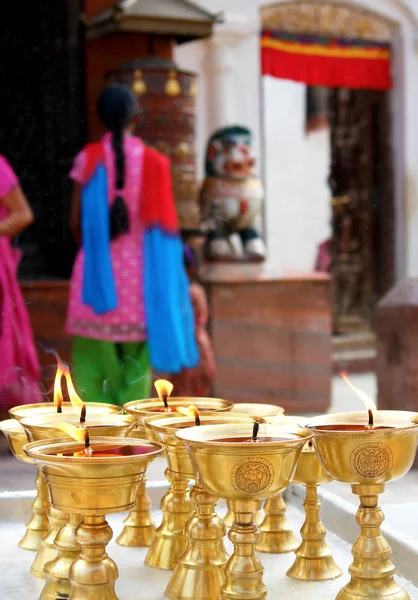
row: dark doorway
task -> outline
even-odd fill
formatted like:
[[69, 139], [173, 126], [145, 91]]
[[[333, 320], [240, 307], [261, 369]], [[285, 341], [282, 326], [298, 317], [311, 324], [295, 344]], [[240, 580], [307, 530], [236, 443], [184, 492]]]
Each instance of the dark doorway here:
[[393, 163], [391, 141], [390, 93], [363, 90], [335, 89], [329, 91], [329, 118], [331, 141], [331, 171], [329, 181], [333, 199], [332, 233], [334, 293], [334, 329], [337, 335], [372, 330], [375, 306], [378, 299], [391, 288], [394, 281], [394, 214]]
[[68, 226], [71, 188], [68, 173], [74, 156], [84, 143], [84, 43], [80, 19], [81, 11], [81, 0], [44, 0], [25, 3], [23, 15], [21, 3], [6, 3], [0, 11], [2, 27], [0, 37], [0, 75], [2, 86], [0, 97], [0, 152], [8, 158], [18, 176], [36, 217], [35, 224], [15, 241], [25, 252], [20, 274], [24, 279], [54, 278], [66, 278], [70, 272], [74, 250]]

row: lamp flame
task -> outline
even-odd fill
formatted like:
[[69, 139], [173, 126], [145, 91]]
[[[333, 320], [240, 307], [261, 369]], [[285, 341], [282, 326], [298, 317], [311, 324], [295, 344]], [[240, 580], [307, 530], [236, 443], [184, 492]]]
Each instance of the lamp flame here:
[[57, 412], [62, 413], [63, 394], [62, 389], [62, 377], [65, 376], [68, 393], [72, 406], [77, 409], [79, 413], [84, 404], [83, 402], [75, 390], [72, 380], [69, 366], [65, 363], [57, 356], [57, 369], [54, 382], [54, 403], [57, 407]]
[[172, 392], [174, 386], [170, 381], [162, 379], [158, 379], [160, 380], [155, 381], [154, 385], [157, 392], [158, 396], [164, 403], [165, 408], [168, 409], [168, 399]]
[[76, 427], [71, 424], [62, 422], [64, 423], [57, 424], [56, 428], [67, 434], [76, 441], [80, 442], [84, 442], [84, 448], [82, 452], [77, 452], [73, 454], [77, 457], [85, 455], [90, 456], [92, 455], [92, 449], [90, 445], [90, 440], [88, 431], [85, 429]]
[[87, 430], [80, 428], [68, 423], [63, 422], [56, 425], [56, 428], [62, 431], [68, 435], [76, 441], [83, 442], [85, 441], [85, 433], [87, 433]]
[[58, 363], [54, 383], [54, 403], [57, 408], [57, 413], [62, 413], [62, 409], [63, 397], [61, 383], [62, 377], [64, 373], [65, 367], [63, 363], [57, 358]]
[[177, 407], [177, 411], [186, 416], [194, 417], [196, 425], [198, 426], [201, 424], [199, 410], [193, 405], [188, 406], [190, 407]]
[[368, 411], [369, 422], [369, 426], [372, 427], [374, 423], [374, 415], [377, 411], [377, 407], [375, 403], [362, 391], [352, 384], [348, 377], [346, 372], [342, 371], [340, 374], [343, 379], [352, 390], [361, 398], [365, 405]]
[[66, 381], [68, 393], [71, 403], [74, 409], [77, 409], [77, 412], [81, 410], [84, 404], [80, 397], [78, 395], [74, 387], [71, 375], [69, 366], [65, 364], [64, 373]]

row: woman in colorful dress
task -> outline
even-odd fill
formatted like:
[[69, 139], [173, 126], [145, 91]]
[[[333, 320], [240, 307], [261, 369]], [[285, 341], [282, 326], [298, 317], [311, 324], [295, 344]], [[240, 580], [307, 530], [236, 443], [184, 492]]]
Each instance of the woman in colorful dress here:
[[122, 404], [130, 400], [150, 396], [151, 371], [179, 371], [185, 366], [194, 366], [198, 361], [198, 353], [194, 338], [193, 315], [187, 291], [187, 278], [182, 261], [182, 251], [172, 190], [169, 162], [163, 155], [145, 146], [140, 139], [132, 135], [138, 111], [137, 99], [128, 87], [113, 83], [103, 91], [98, 102], [98, 114], [107, 131], [100, 142], [86, 146], [76, 158], [70, 176], [75, 181], [72, 214], [72, 229], [76, 239], [82, 242], [72, 273], [67, 330], [73, 337], [73, 375], [79, 395], [89, 401], [101, 401]]
[[4, 416], [13, 405], [40, 401], [40, 393], [39, 386], [40, 372], [29, 318], [17, 279], [17, 270], [20, 259], [20, 252], [11, 245], [11, 239], [31, 224], [33, 220], [33, 215], [13, 170], [5, 158], [0, 155], [0, 358], [0, 410]]

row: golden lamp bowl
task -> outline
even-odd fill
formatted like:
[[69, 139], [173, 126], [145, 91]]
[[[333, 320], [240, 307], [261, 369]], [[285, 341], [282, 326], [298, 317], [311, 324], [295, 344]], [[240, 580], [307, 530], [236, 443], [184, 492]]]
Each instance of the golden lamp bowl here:
[[[377, 411], [374, 416], [374, 427], [388, 427], [388, 429], [379, 429], [359, 431], [345, 431], [337, 428], [344, 424], [358, 425], [367, 425], [368, 420], [367, 412], [359, 412], [331, 414], [310, 419], [306, 426], [315, 433], [314, 442], [321, 462], [328, 474], [335, 480], [351, 484], [383, 484], [400, 478], [410, 470], [416, 453], [418, 434], [418, 424], [412, 422], [417, 413], [405, 411]], [[327, 429], [320, 428], [325, 425]]]
[[[49, 440], [58, 438], [70, 440], [73, 439], [57, 426], [62, 423], [70, 424], [76, 427], [79, 425], [79, 416], [75, 414], [48, 414], [22, 419], [20, 423], [27, 432], [28, 437], [30, 441], [34, 441]], [[91, 415], [87, 413], [85, 427], [88, 431], [90, 437], [110, 436], [111, 437], [123, 437], [130, 434], [138, 421], [130, 415], [116, 414], [101, 414]]]
[[237, 403], [232, 407], [232, 412], [236, 412], [240, 414], [246, 414], [250, 416], [263, 418], [268, 417], [278, 416], [284, 414], [284, 408], [273, 404], [261, 403]]
[[157, 442], [158, 438], [153, 433], [151, 429], [145, 427], [144, 422], [145, 417], [162, 415], [166, 416], [170, 414], [179, 414], [176, 409], [180, 407], [187, 408], [194, 405], [199, 411], [205, 413], [206, 411], [225, 412], [232, 411], [233, 403], [225, 400], [213, 398], [204, 398], [170, 397], [168, 401], [169, 407], [174, 413], [165, 413], [162, 399], [156, 398], [132, 401], [125, 404], [123, 408], [127, 413], [135, 417], [140, 418], [136, 429], [146, 437], [148, 436]]
[[320, 461], [314, 445], [310, 446], [306, 444], [301, 453], [292, 481], [294, 483], [307, 486], [317, 486], [325, 484], [332, 481], [332, 477], [326, 472]]
[[[155, 435], [165, 444], [167, 459], [171, 470], [184, 475], [189, 479], [193, 479], [195, 475], [194, 469], [183, 439], [178, 438], [176, 434], [180, 430], [196, 426], [194, 417], [184, 416], [179, 413], [175, 413], [170, 415], [164, 414], [160, 414], [149, 416], [144, 419], [145, 428], [152, 432]], [[254, 419], [245, 414], [229, 413], [214, 413], [210, 414], [202, 413], [200, 417], [201, 426], [243, 423], [253, 423]]]
[[[117, 567], [106, 551], [106, 546], [112, 538], [112, 531], [105, 519], [107, 513], [119, 512], [129, 509], [134, 505], [138, 487], [148, 466], [163, 450], [163, 444], [132, 438], [108, 437], [96, 437], [91, 440], [92, 456], [73, 456], [84, 451], [84, 444], [63, 438], [47, 441], [37, 441], [26, 445], [24, 450], [41, 468], [47, 482], [54, 510], [81, 516], [81, 523], [74, 531], [77, 521], [71, 523], [72, 529], [66, 544], [71, 546], [72, 554], [64, 563], [48, 562], [44, 567], [48, 579], [41, 598], [68, 597], [68, 591], [74, 600], [81, 600], [85, 598], [117, 600], [114, 586], [119, 573]], [[132, 446], [140, 446], [150, 451], [143, 454], [132, 454]], [[117, 447], [120, 454], [111, 454], [111, 449]], [[80, 545], [81, 551], [78, 556], [75, 541]], [[57, 550], [64, 550], [57, 543]], [[59, 559], [65, 558], [61, 552]]]
[[[68, 414], [74, 414], [79, 415], [81, 408], [74, 408], [71, 402], [62, 402], [62, 413], [57, 413], [57, 406], [52, 402], [45, 402], [43, 403], [38, 403], [22, 405], [19, 405], [9, 410], [9, 416], [19, 421], [26, 418], [39, 416], [49, 414], [61, 414], [61, 416]], [[106, 414], [117, 414], [123, 412], [123, 408], [119, 406], [105, 403], [87, 402], [86, 403], [87, 414], [96, 416]]]
[[[251, 442], [252, 424], [240, 424], [212, 425], [196, 427], [177, 432], [176, 436], [183, 440], [189, 452], [203, 486], [210, 494], [229, 500], [240, 499], [265, 499], [276, 495], [286, 487], [294, 472], [301, 450], [308, 438], [313, 436], [308, 430], [297, 427], [268, 424], [260, 424], [258, 439], [266, 436], [284, 438], [279, 441], [263, 442]], [[230, 438], [241, 438], [246, 441], [241, 442], [215, 441]]]
[[[253, 430], [252, 423], [232, 423], [219, 425], [207, 425], [178, 431], [176, 435], [184, 442], [190, 454], [196, 473], [196, 482], [209, 494], [229, 500], [235, 518], [228, 536], [234, 547], [234, 552], [226, 564], [224, 579], [220, 586], [220, 595], [223, 600], [241, 600], [245, 597], [257, 600], [262, 600], [268, 595], [263, 580], [264, 568], [255, 553], [255, 547], [260, 539], [260, 533], [254, 520], [256, 512], [260, 509], [262, 500], [275, 496], [286, 487], [293, 474], [300, 454], [305, 442], [313, 436], [308, 430], [297, 427], [267, 424], [259, 424], [258, 441], [251, 441]], [[270, 442], [262, 438], [273, 438]], [[230, 441], [238, 438], [244, 441]]]
[[[178, 493], [176, 505], [171, 502], [172, 490], [168, 492], [162, 502], [163, 510], [163, 522], [157, 531], [147, 559], [147, 565], [172, 568], [174, 572], [165, 591], [165, 596], [174, 600], [197, 598], [201, 600], [210, 600], [220, 597], [220, 588], [224, 580], [224, 571], [228, 556], [223, 543], [226, 531], [224, 523], [217, 515], [215, 510], [217, 499], [209, 494], [196, 484], [188, 497], [187, 482], [195, 477], [193, 466], [183, 440], [176, 436], [176, 432], [195, 426], [195, 418], [178, 414], [150, 416], [145, 419], [145, 425], [165, 443], [170, 472], [169, 477], [183, 479], [185, 492], [182, 505], [184, 521], [180, 517], [178, 510], [180, 498]], [[201, 426], [227, 424], [248, 423], [252, 424], [254, 420], [249, 416], [236, 413], [208, 413], [200, 415]]]
[[19, 460], [25, 463], [29, 463], [33, 464], [33, 461], [27, 456], [23, 450], [23, 447], [29, 442], [25, 430], [20, 423], [13, 419], [9, 419], [0, 422], [0, 431], [2, 431], [6, 437], [8, 441], [10, 449], [14, 456]]
[[[163, 444], [140, 439], [141, 445], [152, 449], [150, 453], [127, 456], [94, 456], [94, 451], [102, 451], [115, 446], [127, 446], [138, 445], [139, 439], [126, 438], [98, 437], [92, 441], [93, 456], [71, 456], [71, 454], [84, 451], [84, 444], [63, 438], [50, 441], [38, 441], [27, 444], [24, 448], [25, 453], [36, 462], [42, 470], [50, 490], [51, 500], [55, 508], [64, 512], [87, 515], [105, 514], [127, 510], [134, 504], [137, 486], [150, 462], [163, 451]], [[65, 456], [57, 456], [62, 453], [68, 454]]]

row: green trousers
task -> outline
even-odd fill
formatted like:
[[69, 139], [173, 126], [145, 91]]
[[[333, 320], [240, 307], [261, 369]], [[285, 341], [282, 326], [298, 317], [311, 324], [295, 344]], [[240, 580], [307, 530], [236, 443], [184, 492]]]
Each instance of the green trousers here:
[[130, 342], [118, 343], [81, 337], [74, 337], [72, 351], [72, 368], [74, 383], [77, 391], [81, 398], [89, 402], [101, 402], [122, 405], [127, 402], [150, 397], [151, 385], [151, 370], [147, 342]]

